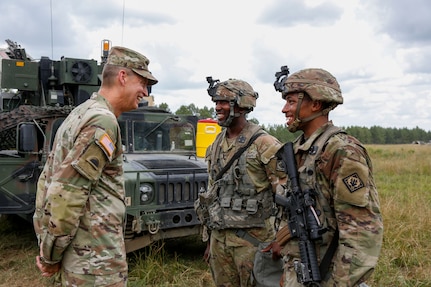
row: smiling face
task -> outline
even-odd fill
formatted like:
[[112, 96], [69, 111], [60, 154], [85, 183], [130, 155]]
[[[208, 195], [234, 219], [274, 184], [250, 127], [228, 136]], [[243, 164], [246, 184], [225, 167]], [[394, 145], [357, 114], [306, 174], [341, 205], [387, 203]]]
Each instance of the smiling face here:
[[[288, 128], [291, 132], [295, 132], [297, 130], [304, 130], [306, 123], [301, 122], [296, 126], [293, 125], [295, 121], [305, 119], [311, 116], [315, 112], [312, 108], [312, 102], [310, 98], [306, 96], [303, 99], [301, 103], [299, 103], [299, 99], [298, 97], [299, 93], [295, 92], [294, 93], [290, 93], [286, 95], [285, 100], [285, 104], [282, 109], [282, 113], [284, 113], [286, 118], [286, 124]], [[299, 113], [298, 111], [299, 108]]]
[[122, 102], [122, 110], [125, 111], [137, 109], [139, 104], [144, 97], [148, 97], [148, 79], [142, 77], [130, 70], [124, 77], [125, 80], [124, 93], [125, 96]]
[[224, 124], [227, 120], [229, 118], [230, 110], [230, 103], [229, 101], [221, 100], [216, 100], [215, 103], [215, 107], [216, 117], [219, 125], [221, 126], [225, 126]]

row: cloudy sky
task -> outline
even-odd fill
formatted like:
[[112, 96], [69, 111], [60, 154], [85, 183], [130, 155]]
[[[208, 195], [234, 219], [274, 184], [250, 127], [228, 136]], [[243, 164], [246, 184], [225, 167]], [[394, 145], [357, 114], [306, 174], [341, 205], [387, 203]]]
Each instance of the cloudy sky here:
[[160, 82], [153, 88], [156, 104], [165, 103], [174, 111], [180, 106], [193, 103], [199, 107], [214, 107], [207, 93], [207, 75], [222, 80], [237, 78], [249, 82], [260, 95], [255, 109], [250, 115], [263, 124], [284, 124], [284, 117], [281, 111], [283, 100], [273, 87], [274, 75], [282, 65], [288, 65], [292, 73], [301, 69], [314, 67], [328, 70], [339, 80], [345, 102], [329, 114], [336, 125], [349, 126], [412, 128], [417, 127], [430, 131], [431, 125], [431, 1], [425, 0], [327, 0], [219, 0], [215, 1], [199, 0], [88, 0], [16, 0], [1, 2], [0, 47], [6, 47], [5, 39], [17, 42], [35, 59], [45, 56], [58, 60], [61, 56], [100, 60], [101, 40], [108, 39], [115, 45], [125, 46], [141, 52], [151, 60], [150, 69]]

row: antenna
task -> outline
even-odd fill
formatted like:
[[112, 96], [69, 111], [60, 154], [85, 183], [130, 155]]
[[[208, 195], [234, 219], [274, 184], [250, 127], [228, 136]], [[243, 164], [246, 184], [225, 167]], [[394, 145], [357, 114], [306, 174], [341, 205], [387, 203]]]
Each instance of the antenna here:
[[51, 29], [51, 54], [52, 52], [51, 58], [54, 59], [53, 50], [53, 22], [52, 5], [52, 0], [50, 0], [50, 10], [51, 14], [50, 17], [51, 23], [50, 21], [51, 27], [50, 27]]
[[125, 0], [123, 0], [123, 7], [122, 22], [122, 28], [121, 43], [122, 47], [123, 46], [123, 42], [124, 26], [124, 20], [125, 16], [124, 18], [125, 12]]

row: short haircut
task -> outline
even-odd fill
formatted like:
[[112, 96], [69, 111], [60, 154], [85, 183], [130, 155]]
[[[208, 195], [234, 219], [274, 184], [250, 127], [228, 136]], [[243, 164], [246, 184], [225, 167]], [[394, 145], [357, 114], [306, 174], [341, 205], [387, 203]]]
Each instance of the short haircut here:
[[116, 76], [120, 70], [125, 70], [128, 76], [134, 73], [131, 69], [124, 67], [109, 64], [105, 64], [105, 65], [102, 72], [102, 84], [107, 86], [111, 86], [114, 84], [114, 80]]

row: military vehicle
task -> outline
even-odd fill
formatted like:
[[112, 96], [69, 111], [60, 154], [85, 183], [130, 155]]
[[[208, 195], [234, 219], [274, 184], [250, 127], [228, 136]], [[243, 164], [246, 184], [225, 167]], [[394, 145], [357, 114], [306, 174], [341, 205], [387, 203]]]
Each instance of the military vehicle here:
[[[0, 214], [16, 214], [30, 220], [34, 212], [34, 207], [37, 181], [52, 146], [56, 131], [70, 111], [76, 106], [88, 99], [100, 86], [100, 74], [110, 48], [110, 41], [103, 39], [101, 61], [71, 58], [63, 58], [57, 61], [44, 57], [37, 61], [28, 56], [22, 47], [7, 39], [8, 48], [0, 50], [0, 181]], [[125, 233], [127, 252], [142, 248], [157, 240], [200, 234], [200, 224], [194, 211], [193, 204], [199, 192], [205, 191], [208, 179], [204, 162], [196, 157], [196, 128], [197, 118], [192, 116], [178, 116], [153, 106], [147, 100], [136, 110], [123, 113], [119, 119], [123, 139], [127, 219]]]

